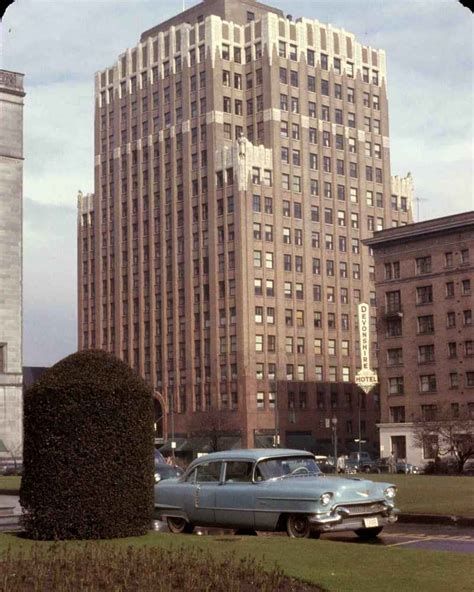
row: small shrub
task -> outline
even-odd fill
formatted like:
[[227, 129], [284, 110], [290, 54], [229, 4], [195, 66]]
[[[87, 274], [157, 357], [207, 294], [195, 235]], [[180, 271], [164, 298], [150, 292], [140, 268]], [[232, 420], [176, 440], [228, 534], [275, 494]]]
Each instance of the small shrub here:
[[278, 568], [266, 572], [261, 564], [250, 557], [237, 561], [230, 557], [216, 558], [209, 553], [181, 548], [166, 550], [154, 547], [115, 547], [107, 543], [102, 545], [90, 543], [77, 548], [54, 545], [47, 551], [35, 549], [31, 554], [26, 555], [7, 552], [0, 562], [0, 592], [43, 592], [50, 589], [56, 592], [85, 591], [89, 592], [106, 591], [174, 592], [179, 591], [208, 592], [248, 592], [252, 590], [263, 592], [322, 592], [321, 588], [286, 577]]
[[153, 406], [151, 390], [144, 381], [123, 362], [103, 351], [84, 351], [69, 356], [44, 373], [40, 379], [25, 393], [24, 408], [24, 469], [20, 492], [20, 501], [24, 511], [24, 527], [27, 536], [34, 539], [87, 539], [123, 537], [144, 534], [150, 527], [153, 509]]

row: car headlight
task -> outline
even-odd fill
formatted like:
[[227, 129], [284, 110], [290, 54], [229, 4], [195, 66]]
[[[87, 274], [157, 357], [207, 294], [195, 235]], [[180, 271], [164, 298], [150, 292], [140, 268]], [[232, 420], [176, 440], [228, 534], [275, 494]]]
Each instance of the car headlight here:
[[388, 499], [392, 499], [396, 496], [397, 492], [397, 488], [394, 486], [389, 486], [384, 490], [384, 494]]
[[155, 483], [158, 483], [161, 479], [160, 475], [158, 474], [160, 473], [155, 473], [154, 476]]
[[323, 505], [328, 505], [331, 501], [333, 497], [333, 494], [330, 492], [325, 492], [327, 493], [323, 493], [320, 497], [320, 503]]

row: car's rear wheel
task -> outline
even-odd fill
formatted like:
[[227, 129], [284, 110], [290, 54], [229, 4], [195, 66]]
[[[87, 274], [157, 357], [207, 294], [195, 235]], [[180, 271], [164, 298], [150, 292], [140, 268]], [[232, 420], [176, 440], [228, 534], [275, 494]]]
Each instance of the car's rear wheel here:
[[383, 528], [382, 526], [378, 527], [366, 528], [356, 530], [355, 533], [360, 539], [365, 540], [370, 540], [375, 538], [382, 532]]
[[176, 534], [189, 534], [193, 532], [194, 528], [192, 524], [188, 523], [185, 519], [181, 518], [173, 517], [167, 517], [167, 523], [168, 527], [171, 533]]
[[288, 536], [292, 538], [309, 538], [311, 535], [311, 526], [309, 520], [307, 516], [303, 514], [292, 514], [287, 517], [286, 522], [286, 528]]

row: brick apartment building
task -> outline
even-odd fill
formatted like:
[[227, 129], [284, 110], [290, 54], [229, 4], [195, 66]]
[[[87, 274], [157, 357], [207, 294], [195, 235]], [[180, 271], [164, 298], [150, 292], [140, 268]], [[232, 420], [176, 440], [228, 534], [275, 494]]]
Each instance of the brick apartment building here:
[[374, 250], [376, 270], [376, 288], [378, 308], [378, 323], [379, 371], [381, 407], [380, 440], [383, 455], [387, 456], [392, 449], [397, 456], [416, 464], [422, 465], [433, 459], [434, 446], [416, 447], [413, 438], [413, 421], [422, 418], [428, 420], [435, 419], [448, 409], [448, 415], [474, 417], [474, 331], [472, 318], [474, 305], [474, 211], [381, 231], [364, 242]]
[[[352, 442], [358, 430], [358, 392], [353, 382], [358, 363], [357, 302], [375, 302], [373, 259], [361, 242], [376, 230], [411, 222], [410, 182], [395, 208], [392, 201], [385, 52], [360, 45], [351, 33], [306, 18], [294, 21], [279, 10], [250, 0], [207, 0], [142, 34], [139, 44], [123, 53], [115, 64], [96, 75], [95, 156], [95, 192], [78, 199], [78, 240], [79, 348], [104, 348], [126, 361], [152, 384], [157, 396], [157, 414], [164, 407], [165, 434], [186, 438], [197, 426], [219, 425], [247, 446], [271, 442], [278, 430], [282, 444], [331, 441], [324, 419], [338, 416], [341, 444]], [[362, 399], [361, 419], [365, 439], [372, 444], [377, 440], [377, 395]]]

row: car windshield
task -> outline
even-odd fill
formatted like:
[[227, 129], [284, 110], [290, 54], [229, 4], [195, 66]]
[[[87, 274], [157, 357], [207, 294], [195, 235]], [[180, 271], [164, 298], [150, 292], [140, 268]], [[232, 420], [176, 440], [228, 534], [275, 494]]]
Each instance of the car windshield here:
[[322, 475], [315, 461], [312, 457], [304, 456], [293, 456], [291, 457], [275, 458], [263, 460], [259, 462], [256, 468], [255, 477], [257, 481], [276, 479], [295, 476]]

